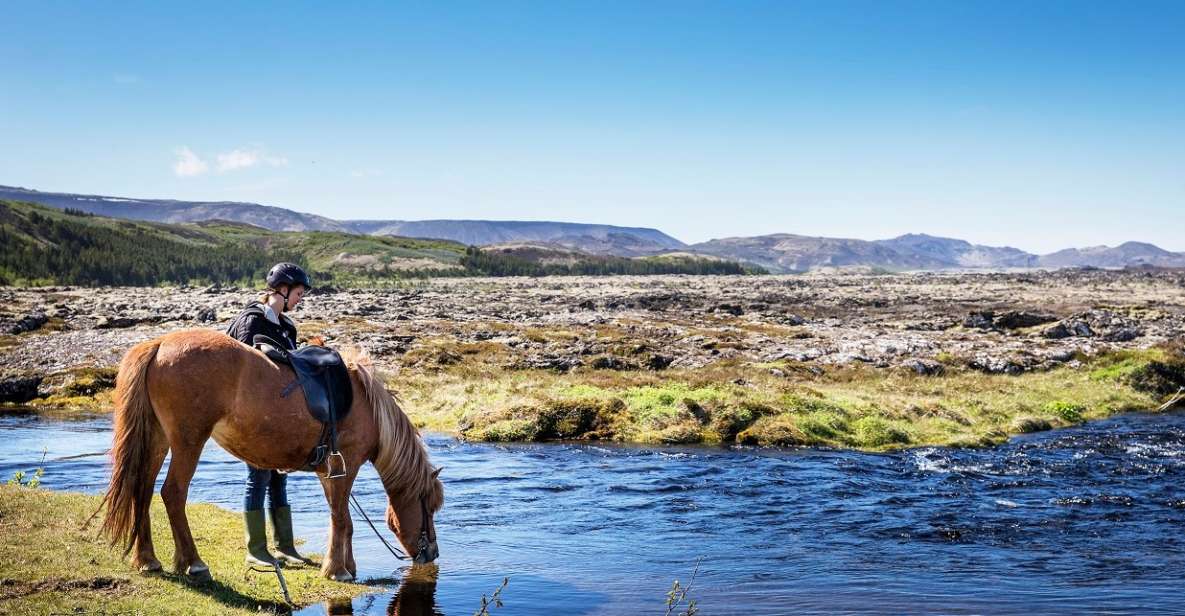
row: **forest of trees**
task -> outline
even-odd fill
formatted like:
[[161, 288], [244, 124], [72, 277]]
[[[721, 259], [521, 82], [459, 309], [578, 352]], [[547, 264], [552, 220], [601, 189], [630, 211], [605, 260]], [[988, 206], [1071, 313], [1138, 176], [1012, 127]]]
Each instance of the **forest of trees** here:
[[202, 281], [234, 282], [258, 280], [274, 262], [281, 260], [301, 261], [299, 255], [277, 255], [256, 246], [225, 243], [211, 245], [191, 244], [156, 233], [149, 227], [133, 223], [121, 223], [116, 229], [44, 215], [32, 210], [23, 218], [1, 203], [5, 211], [0, 217], [0, 273], [0, 284], [27, 284], [48, 283], [92, 286], [101, 285], [148, 285]]

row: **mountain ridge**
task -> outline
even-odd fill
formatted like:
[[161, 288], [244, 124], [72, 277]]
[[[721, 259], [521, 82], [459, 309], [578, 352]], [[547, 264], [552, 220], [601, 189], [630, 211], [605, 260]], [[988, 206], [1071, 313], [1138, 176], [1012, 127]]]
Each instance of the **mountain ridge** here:
[[538, 243], [597, 255], [631, 257], [655, 256], [673, 252], [690, 253], [747, 262], [777, 273], [795, 273], [827, 268], [863, 267], [894, 270], [1015, 269], [1081, 267], [1120, 268], [1138, 266], [1185, 268], [1185, 252], [1172, 252], [1146, 242], [1128, 241], [1116, 246], [1069, 248], [1042, 255], [1007, 246], [983, 246], [960, 239], [914, 233], [878, 240], [820, 237], [786, 233], [718, 238], [690, 245], [654, 228], [554, 221], [491, 220], [471, 219], [389, 220], [373, 219], [339, 220], [274, 206], [234, 201], [193, 202], [168, 199], [138, 199], [41, 191], [0, 185], [0, 199], [36, 202], [60, 209], [68, 208], [109, 217], [170, 223], [197, 222], [215, 219], [254, 225], [273, 231], [320, 231], [448, 240], [478, 247], [512, 243]]

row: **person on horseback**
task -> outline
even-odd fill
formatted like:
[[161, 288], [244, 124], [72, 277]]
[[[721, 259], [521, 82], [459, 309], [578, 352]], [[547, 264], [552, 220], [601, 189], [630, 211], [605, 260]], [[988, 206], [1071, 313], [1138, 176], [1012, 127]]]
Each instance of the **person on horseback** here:
[[[244, 504], [245, 535], [247, 551], [246, 564], [262, 566], [295, 565], [308, 563], [295, 549], [291, 512], [286, 493], [286, 474], [270, 469], [260, 469], [247, 465], [248, 472]], [[228, 335], [251, 347], [255, 335], [264, 335], [291, 351], [297, 348], [297, 326], [286, 313], [294, 309], [312, 286], [309, 276], [301, 267], [292, 263], [279, 263], [272, 267], [266, 278], [267, 292], [257, 300], [252, 302], [231, 322], [226, 331]], [[267, 549], [266, 525], [264, 514], [265, 494], [267, 499], [274, 533], [275, 555]]]

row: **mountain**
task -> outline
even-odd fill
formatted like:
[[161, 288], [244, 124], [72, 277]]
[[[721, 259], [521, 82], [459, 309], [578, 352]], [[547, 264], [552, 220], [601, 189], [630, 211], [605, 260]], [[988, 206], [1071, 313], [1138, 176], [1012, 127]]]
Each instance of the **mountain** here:
[[348, 231], [341, 223], [325, 217], [293, 211], [278, 207], [240, 202], [195, 202], [155, 199], [131, 199], [102, 196], [44, 192], [16, 187], [0, 186], [0, 199], [37, 203], [61, 209], [68, 208], [107, 217], [170, 223], [195, 222], [216, 219], [246, 223], [276, 231]]
[[135, 199], [93, 195], [44, 192], [16, 187], [0, 186], [0, 199], [38, 203], [61, 209], [67, 208], [108, 217], [170, 223], [196, 222], [214, 219], [245, 223], [275, 231], [328, 231], [449, 240], [477, 246], [518, 241], [548, 242], [588, 253], [631, 257], [655, 254], [684, 247], [682, 242], [655, 229], [606, 225], [540, 221], [429, 220], [422, 221], [366, 220], [342, 221], [272, 206], [241, 202], [193, 202], [158, 199]]
[[1185, 267], [1185, 253], [1174, 253], [1148, 243], [1129, 241], [1115, 247], [1099, 246], [1078, 249], [1072, 248], [1041, 256], [1038, 261], [1038, 266], [1047, 268], [1084, 267], [1116, 268], [1132, 266], [1149, 265], [1159, 267]]
[[888, 247], [901, 254], [941, 263], [948, 267], [971, 268], [1028, 268], [1037, 266], [1038, 256], [1012, 247], [995, 247], [972, 244], [963, 240], [931, 236], [924, 234], [908, 234], [886, 240], [876, 240], [877, 244]]
[[823, 268], [868, 267], [901, 270], [1041, 268], [1080, 267], [1121, 268], [1131, 266], [1185, 267], [1185, 253], [1173, 253], [1146, 243], [1128, 242], [1116, 247], [1073, 248], [1039, 256], [1015, 248], [977, 245], [959, 239], [913, 234], [875, 241], [782, 234], [716, 239], [690, 246], [654, 228], [543, 221], [447, 220], [338, 220], [271, 206], [238, 202], [195, 202], [42, 192], [23, 188], [0, 186], [0, 199], [29, 202], [117, 218], [172, 223], [218, 220], [247, 224], [273, 231], [330, 232], [349, 234], [447, 240], [461, 245], [488, 246], [519, 243], [545, 246], [553, 250], [629, 258], [690, 253], [746, 262], [778, 273], [800, 272]]
[[565, 248], [542, 247], [483, 249], [447, 240], [364, 235], [330, 231], [275, 231], [236, 221], [215, 220], [177, 224], [119, 219], [96, 215], [73, 208], [61, 210], [32, 203], [0, 200], [0, 284], [155, 285], [165, 283], [212, 282], [257, 285], [271, 265], [280, 261], [295, 261], [309, 269], [316, 285], [367, 286], [411, 277], [452, 276], [659, 274], [732, 274], [761, 273], [737, 263], [699, 256], [630, 258], [608, 255], [594, 255]]
[[621, 256], [635, 256], [652, 254], [685, 247], [682, 242], [658, 230], [646, 228], [591, 224], [539, 221], [439, 220], [411, 221], [354, 220], [342, 222], [355, 232], [376, 235], [390, 235], [447, 239], [471, 245], [483, 246], [513, 242], [544, 242], [595, 254], [611, 254]]
[[944, 262], [922, 255], [901, 253], [887, 246], [864, 240], [815, 237], [787, 234], [773, 234], [763, 236], [716, 239], [690, 246], [689, 251], [754, 263], [772, 272], [786, 273], [807, 271], [821, 268], [863, 266], [902, 270], [946, 268]]

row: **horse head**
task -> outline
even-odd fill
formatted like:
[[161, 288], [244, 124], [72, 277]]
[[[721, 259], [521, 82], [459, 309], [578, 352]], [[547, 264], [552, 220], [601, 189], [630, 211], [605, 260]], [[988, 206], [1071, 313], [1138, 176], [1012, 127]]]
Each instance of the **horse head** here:
[[443, 506], [443, 486], [438, 477], [441, 467], [432, 471], [426, 489], [418, 494], [388, 494], [387, 523], [415, 564], [423, 564], [433, 562], [439, 555], [434, 519], [434, 515]]

